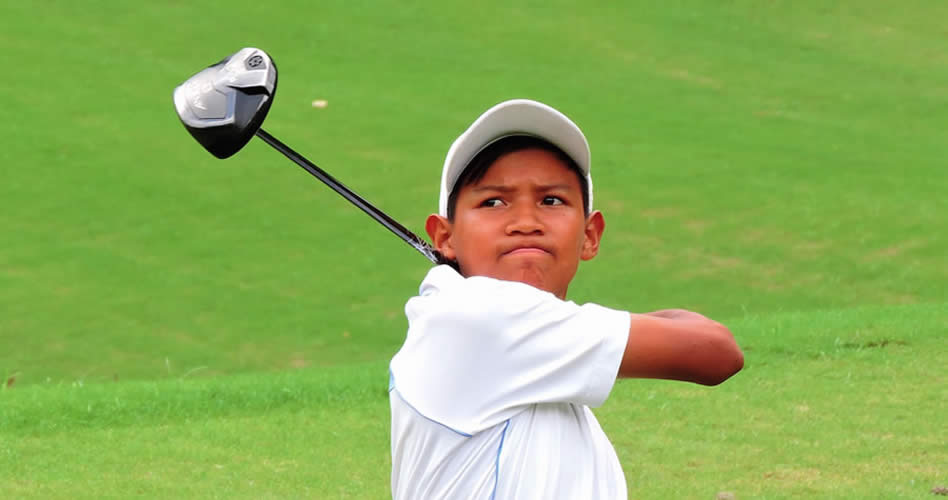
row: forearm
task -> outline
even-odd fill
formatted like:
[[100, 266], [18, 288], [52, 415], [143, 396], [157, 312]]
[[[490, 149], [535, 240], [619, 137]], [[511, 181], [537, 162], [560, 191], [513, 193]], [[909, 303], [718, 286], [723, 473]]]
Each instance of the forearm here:
[[697, 319], [708, 320], [708, 318], [698, 313], [692, 311], [681, 309], [664, 309], [661, 310], [645, 313], [646, 316], [650, 316], [671, 319]]
[[688, 381], [706, 385], [715, 385], [724, 381], [743, 367], [743, 354], [728, 328], [697, 313], [681, 310], [663, 310], [645, 314], [632, 314], [628, 341], [619, 372], [620, 377], [655, 378]]

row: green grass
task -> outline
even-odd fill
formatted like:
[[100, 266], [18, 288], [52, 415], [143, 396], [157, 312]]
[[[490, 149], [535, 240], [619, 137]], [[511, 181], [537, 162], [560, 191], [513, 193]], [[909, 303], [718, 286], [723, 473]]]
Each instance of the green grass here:
[[344, 497], [361, 498], [364, 491], [383, 492], [386, 484], [378, 475], [390, 466], [385, 445], [389, 431], [381, 423], [387, 414], [386, 366], [377, 364], [271, 375], [198, 380], [174, 378], [151, 382], [128, 382], [111, 385], [68, 384], [35, 386], [29, 391], [7, 391], [2, 394], [0, 461], [4, 497], [85, 498], [148, 496], [202, 498]]
[[[948, 292], [948, 163], [948, 46], [943, 31], [948, 5], [930, 2], [697, 2], [394, 3], [136, 3], [47, 1], [6, 4], [0, 11], [0, 38], [9, 75], [0, 85], [5, 111], [0, 133], [0, 373], [13, 384], [0, 393], [0, 497], [385, 497], [388, 492], [388, 419], [385, 364], [404, 339], [403, 307], [428, 266], [419, 255], [258, 140], [227, 162], [215, 161], [188, 137], [173, 114], [170, 91], [193, 72], [244, 45], [268, 49], [280, 68], [280, 90], [265, 127], [418, 233], [436, 203], [439, 168], [450, 141], [485, 107], [509, 97], [531, 97], [554, 104], [580, 123], [591, 143], [597, 204], [608, 220], [602, 254], [581, 268], [570, 298], [636, 311], [684, 306], [730, 322], [747, 354], [747, 369], [715, 390], [662, 382], [623, 382], [599, 414], [625, 466], [632, 498], [712, 498], [719, 491], [734, 491], [739, 498], [922, 498], [934, 485], [948, 483], [942, 425]], [[328, 99], [327, 109], [312, 108], [313, 99]]]
[[[943, 479], [947, 458], [939, 417], [948, 394], [944, 372], [939, 370], [948, 311], [944, 305], [918, 305], [774, 315], [731, 322], [751, 361], [743, 373], [717, 389], [659, 381], [621, 381], [608, 402], [598, 411], [602, 424], [614, 442], [626, 472], [632, 498], [712, 498], [718, 491], [732, 491], [740, 498], [918, 498]], [[263, 375], [246, 375], [209, 379], [170, 377], [161, 380], [110, 384], [39, 384], [27, 390], [0, 391], [0, 481], [10, 497], [77, 498], [160, 496], [250, 498], [285, 497], [382, 498], [388, 494], [388, 405], [384, 362]]]

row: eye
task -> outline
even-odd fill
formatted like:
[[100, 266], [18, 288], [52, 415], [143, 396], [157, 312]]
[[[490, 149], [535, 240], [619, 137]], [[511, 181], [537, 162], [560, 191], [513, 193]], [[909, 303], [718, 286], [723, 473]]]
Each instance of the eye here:
[[490, 208], [497, 207], [501, 206], [503, 202], [497, 198], [490, 198], [481, 202], [480, 207], [486, 207]]
[[555, 196], [545, 196], [542, 201], [542, 205], [546, 205], [553, 206], [566, 204], [562, 198]]

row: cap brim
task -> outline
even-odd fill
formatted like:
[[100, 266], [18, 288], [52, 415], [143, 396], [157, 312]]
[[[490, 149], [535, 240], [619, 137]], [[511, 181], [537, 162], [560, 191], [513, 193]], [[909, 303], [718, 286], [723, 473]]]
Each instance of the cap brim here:
[[452, 145], [446, 157], [442, 173], [439, 212], [441, 216], [447, 216], [447, 207], [448, 199], [459, 176], [477, 154], [494, 142], [505, 137], [520, 135], [532, 136], [545, 140], [558, 147], [576, 163], [587, 179], [589, 207], [592, 208], [592, 183], [590, 173], [590, 153], [588, 143], [584, 135], [577, 125], [562, 113], [551, 107], [535, 101], [523, 99], [504, 101], [494, 106], [481, 115]]

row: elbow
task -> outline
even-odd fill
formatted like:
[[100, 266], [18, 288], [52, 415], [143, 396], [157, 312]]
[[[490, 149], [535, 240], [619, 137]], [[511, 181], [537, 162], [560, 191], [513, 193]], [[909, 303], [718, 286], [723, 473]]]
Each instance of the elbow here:
[[744, 365], [744, 357], [742, 352], [735, 344], [733, 349], [729, 356], [721, 364], [720, 370], [708, 385], [711, 386], [719, 385], [740, 371], [741, 371]]
[[741, 370], [744, 365], [744, 355], [729, 329], [717, 322], [712, 334], [711, 347], [708, 352], [713, 354], [707, 365], [709, 369], [698, 383], [709, 386], [719, 385]]

